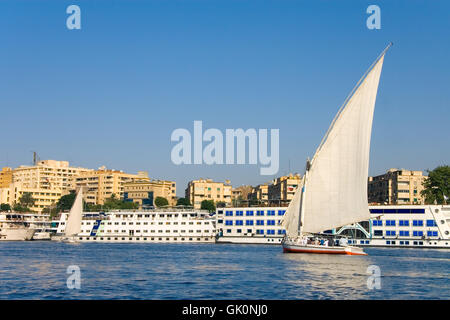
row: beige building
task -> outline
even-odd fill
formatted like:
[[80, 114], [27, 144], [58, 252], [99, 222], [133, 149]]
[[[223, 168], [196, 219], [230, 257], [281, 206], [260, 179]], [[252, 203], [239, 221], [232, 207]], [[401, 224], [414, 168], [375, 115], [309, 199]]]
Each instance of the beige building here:
[[124, 194], [123, 199], [126, 201], [131, 201], [135, 203], [139, 204], [139, 209], [154, 206], [154, 200], [158, 197], [162, 197], [168, 200], [169, 206], [175, 206], [177, 201], [176, 192], [176, 182], [172, 181], [160, 180], [152, 180], [148, 181], [142, 181], [128, 182], [123, 184], [123, 188]]
[[57, 189], [63, 192], [67, 192], [70, 190], [74, 189], [76, 179], [80, 174], [92, 172], [94, 170], [84, 168], [74, 167], [70, 167], [68, 161], [43, 160], [37, 162], [37, 164], [33, 166], [20, 166], [13, 170], [13, 182], [23, 188], [36, 189]]
[[36, 203], [30, 209], [36, 212], [40, 212], [45, 208], [56, 204], [60, 197], [66, 194], [74, 187], [76, 177], [82, 173], [91, 171], [90, 169], [75, 167], [70, 167], [68, 161], [45, 160], [37, 161], [36, 165], [30, 166], [19, 166], [17, 169], [3, 168], [0, 180], [1, 181], [0, 202], [7, 203], [13, 207], [19, 200], [24, 193], [31, 193]]
[[300, 183], [301, 177], [297, 174], [291, 174], [287, 176], [283, 176], [273, 180], [273, 183], [268, 186], [268, 199], [269, 203], [284, 205], [287, 205], [293, 197]]
[[9, 187], [9, 186], [12, 182], [12, 173], [13, 173], [12, 169], [8, 167], [4, 167], [0, 173], [0, 189]]
[[421, 192], [424, 188], [423, 183], [428, 177], [423, 175], [422, 171], [415, 171], [400, 169], [390, 169], [384, 174], [373, 177], [369, 177], [368, 182], [368, 199], [369, 203], [392, 204], [424, 204], [424, 199], [421, 195]]
[[76, 179], [76, 187], [84, 187], [84, 199], [87, 204], [104, 204], [105, 200], [114, 194], [116, 198], [121, 199], [124, 195], [124, 184], [126, 183], [140, 181], [149, 181], [148, 174], [147, 172], [140, 172], [137, 174], [129, 174], [122, 171], [106, 169], [105, 167], [101, 167], [97, 170], [92, 170], [88, 172], [82, 172]]
[[248, 194], [252, 192], [253, 187], [248, 185], [244, 185], [234, 188], [232, 188], [232, 194], [231, 196], [232, 200], [243, 199], [243, 200], [247, 200], [248, 196]]
[[267, 183], [266, 184], [262, 184], [252, 188], [252, 191], [248, 194], [247, 199], [259, 205], [264, 205], [268, 204], [268, 189], [269, 187]]
[[194, 207], [196, 209], [200, 209], [202, 200], [213, 200], [215, 203], [220, 202], [224, 202], [226, 206], [231, 205], [232, 186], [227, 183], [219, 182], [215, 182], [210, 179], [201, 179], [195, 180], [189, 182], [187, 187], [185, 191], [185, 196], [190, 202]]

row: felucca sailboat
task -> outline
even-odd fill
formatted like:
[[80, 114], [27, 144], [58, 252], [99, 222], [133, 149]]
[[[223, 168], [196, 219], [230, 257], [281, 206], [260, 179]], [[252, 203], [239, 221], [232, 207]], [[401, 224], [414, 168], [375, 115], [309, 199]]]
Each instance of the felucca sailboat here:
[[75, 236], [81, 232], [81, 225], [83, 206], [83, 194], [82, 187], [80, 187], [70, 211], [68, 217], [65, 230], [64, 235], [61, 240], [65, 242], [74, 243], [78, 242]]
[[282, 242], [283, 252], [302, 253], [314, 253], [366, 255], [360, 247], [348, 246], [342, 240], [339, 245], [321, 245], [311, 240], [316, 235], [322, 232], [361, 221], [369, 220], [370, 216], [367, 195], [367, 187], [370, 143], [373, 115], [380, 76], [385, 54], [392, 44], [390, 43], [366, 72], [349, 95], [335, 117], [311, 161], [307, 161], [305, 173], [281, 223], [286, 230], [286, 235]]

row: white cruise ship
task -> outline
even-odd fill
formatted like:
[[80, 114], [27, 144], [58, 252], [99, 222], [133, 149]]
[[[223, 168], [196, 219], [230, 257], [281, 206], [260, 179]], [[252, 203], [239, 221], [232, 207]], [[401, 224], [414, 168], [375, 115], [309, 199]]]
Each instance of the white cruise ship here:
[[370, 206], [371, 219], [369, 225], [368, 236], [358, 238], [353, 240], [353, 243], [363, 246], [413, 247], [438, 248], [450, 248], [450, 206], [444, 205], [385, 205], [381, 206]]
[[[370, 220], [328, 231], [328, 232], [347, 236], [349, 244], [356, 244], [360, 246], [416, 247], [421, 248], [450, 248], [450, 205], [381, 205], [379, 206], [369, 206], [371, 216]], [[263, 207], [259, 208], [249, 207], [240, 208], [220, 208], [216, 210], [216, 224], [218, 235], [217, 242], [230, 243], [275, 244], [280, 244], [286, 231], [279, 224], [286, 211], [287, 207]]]
[[35, 233], [35, 229], [29, 227], [31, 226], [26, 222], [23, 214], [12, 212], [10, 213], [0, 213], [0, 241], [18, 241], [31, 240]]
[[[133, 211], [114, 211], [106, 213], [83, 213], [83, 218], [81, 222], [81, 232], [76, 235], [76, 240], [80, 242], [140, 242], [191, 243], [215, 243], [215, 219], [207, 212], [182, 209], [159, 209], [157, 210]], [[68, 213], [63, 213], [59, 221], [55, 238], [65, 234], [65, 228], [68, 217]]]

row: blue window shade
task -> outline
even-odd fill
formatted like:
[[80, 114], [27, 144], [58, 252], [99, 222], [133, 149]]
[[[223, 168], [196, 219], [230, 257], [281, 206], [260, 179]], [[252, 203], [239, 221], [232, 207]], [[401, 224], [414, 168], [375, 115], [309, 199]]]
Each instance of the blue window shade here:
[[373, 220], [372, 223], [373, 221], [373, 226], [382, 226], [382, 221], [380, 220]]
[[264, 234], [264, 230], [259, 229], [255, 231], [257, 232], [255, 233], [260, 234]]
[[236, 220], [235, 222], [235, 226], [236, 225], [242, 226], [243, 224], [243, 220]]
[[253, 225], [254, 223], [254, 221], [252, 220], [246, 220], [246, 225]]
[[386, 224], [384, 225], [389, 226], [395, 226], [396, 225], [395, 220], [386, 220]]
[[268, 220], [267, 223], [267, 225], [275, 225], [275, 220]]
[[409, 236], [409, 231], [399, 231], [399, 235], [402, 236]]
[[386, 236], [395, 236], [396, 234], [396, 232], [394, 231], [386, 231]]
[[413, 220], [413, 226], [423, 226], [423, 220]]
[[226, 220], [225, 223], [225, 225], [231, 225], [234, 223], [230, 220]]
[[275, 234], [275, 230], [267, 230], [267, 234], [270, 235], [274, 235]]
[[224, 215], [229, 216], [233, 216], [233, 211], [226, 211], [226, 214]]
[[237, 212], [236, 210], [236, 216], [243, 216], [243, 211], [238, 210]]
[[259, 225], [264, 225], [264, 220], [256, 220], [256, 224]]
[[413, 236], [419, 236], [419, 237], [423, 236], [423, 231], [413, 231]]
[[438, 232], [436, 231], [427, 231], [427, 236], [432, 237], [430, 236], [435, 237], [439, 236], [438, 235]]
[[257, 216], [264, 216], [264, 211], [262, 210], [257, 210]]
[[436, 222], [433, 220], [426, 220], [426, 226], [428, 227], [432, 227], [437, 226]]
[[282, 230], [278, 230], [278, 234], [280, 235], [284, 235], [286, 232], [283, 228]]
[[268, 210], [267, 213], [268, 216], [274, 216], [275, 214], [275, 210]]
[[394, 214], [398, 213], [403, 214], [415, 213], [416, 214], [418, 213], [423, 214], [425, 213], [425, 209], [370, 209], [370, 213], [375, 214]]
[[399, 226], [409, 226], [409, 220], [399, 220]]
[[246, 216], [253, 216], [253, 211], [246, 211]]
[[278, 215], [281, 216], [285, 214], [286, 210], [278, 210]]

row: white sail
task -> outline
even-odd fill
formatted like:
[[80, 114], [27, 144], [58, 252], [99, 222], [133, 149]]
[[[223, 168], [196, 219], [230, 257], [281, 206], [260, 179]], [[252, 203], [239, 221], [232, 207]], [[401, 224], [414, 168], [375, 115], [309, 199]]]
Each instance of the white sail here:
[[300, 208], [304, 178], [303, 177], [295, 193], [293, 198], [290, 202], [282, 221], [282, 226], [286, 231], [286, 235], [291, 238], [297, 237], [299, 234]]
[[304, 208], [303, 224], [301, 229], [302, 233], [316, 233], [353, 223], [370, 219], [367, 195], [367, 186], [371, 132], [373, 115], [380, 75], [386, 49], [360, 81], [352, 93], [341, 108], [312, 160], [310, 168], [306, 175], [306, 189], [304, 198], [301, 204]]
[[81, 225], [83, 205], [83, 197], [82, 188], [80, 188], [70, 211], [68, 217], [65, 230], [65, 235], [68, 236], [73, 236], [81, 232]]

